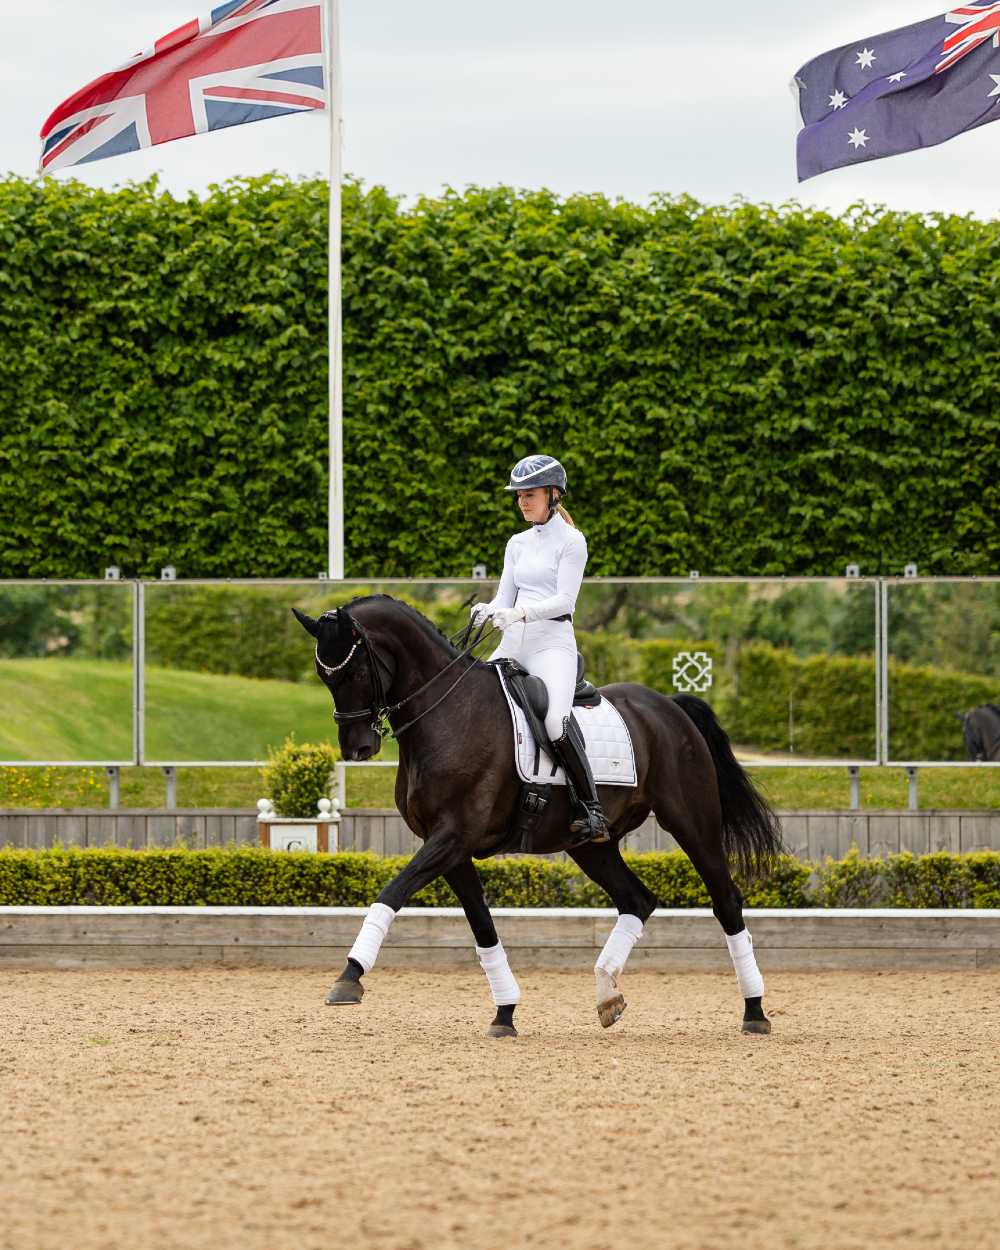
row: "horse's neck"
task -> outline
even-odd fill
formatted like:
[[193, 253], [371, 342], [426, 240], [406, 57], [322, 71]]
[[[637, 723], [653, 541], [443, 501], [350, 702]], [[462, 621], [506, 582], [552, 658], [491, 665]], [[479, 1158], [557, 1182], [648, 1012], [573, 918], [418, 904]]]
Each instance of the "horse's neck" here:
[[[396, 727], [418, 721], [399, 741], [401, 761], [424, 744], [428, 734], [433, 738], [442, 732], [448, 737], [470, 731], [467, 718], [478, 704], [490, 696], [489, 671], [481, 668], [469, 672], [472, 660], [463, 658], [441, 638], [407, 616], [401, 616], [391, 622], [382, 622], [378, 627], [377, 649], [391, 652], [395, 671], [391, 687], [385, 694], [391, 705], [413, 698], [391, 718]], [[447, 704], [423, 723], [423, 718], [440, 700]], [[445, 723], [439, 719], [447, 709]]]
[[[441, 637], [432, 634], [417, 621], [401, 613], [396, 620], [389, 622], [384, 621], [372, 627], [378, 631], [377, 648], [391, 653], [395, 670], [390, 689], [386, 690], [386, 696], [393, 704], [413, 695], [451, 663], [456, 654]], [[460, 661], [448, 671], [457, 677], [463, 665]], [[446, 689], [446, 678], [440, 684]]]

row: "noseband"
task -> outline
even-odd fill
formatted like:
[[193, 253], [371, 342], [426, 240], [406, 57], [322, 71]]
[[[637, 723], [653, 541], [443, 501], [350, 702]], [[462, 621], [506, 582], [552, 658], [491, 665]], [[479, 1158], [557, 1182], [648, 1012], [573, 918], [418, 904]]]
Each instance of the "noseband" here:
[[494, 627], [485, 632], [481, 627], [474, 640], [442, 669], [411, 694], [392, 706], [388, 704], [376, 653], [367, 630], [344, 608], [323, 613], [319, 621], [334, 619], [338, 614], [350, 624], [355, 640], [343, 661], [333, 666], [326, 665], [319, 655], [318, 642], [315, 651], [316, 664], [324, 675], [329, 677], [346, 669], [360, 647], [364, 648], [368, 658], [371, 680], [371, 702], [367, 708], [354, 712], [340, 712], [334, 709], [333, 718], [338, 725], [366, 718], [371, 720], [370, 728], [380, 739], [391, 732], [396, 738], [441, 704], [474, 667], [466, 668], [436, 702], [395, 731], [389, 722], [390, 717], [423, 692], [436, 680], [447, 672], [460, 660], [470, 655], [478, 645], [497, 631]]

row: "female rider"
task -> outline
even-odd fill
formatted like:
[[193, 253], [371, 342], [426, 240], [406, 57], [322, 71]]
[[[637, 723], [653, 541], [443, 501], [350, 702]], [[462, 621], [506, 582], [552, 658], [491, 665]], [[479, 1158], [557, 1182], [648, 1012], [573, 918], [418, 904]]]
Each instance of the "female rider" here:
[[505, 658], [516, 660], [530, 673], [544, 680], [550, 698], [544, 726], [569, 782], [570, 796], [577, 810], [570, 830], [596, 842], [608, 841], [609, 834], [579, 729], [571, 719], [577, 668], [577, 649], [572, 619], [587, 560], [587, 542], [559, 501], [567, 491], [567, 476], [561, 464], [549, 455], [533, 455], [520, 460], [513, 468], [506, 491], [515, 493], [522, 515], [531, 527], [512, 536], [506, 547], [502, 577], [494, 599], [473, 606], [472, 619], [477, 625], [489, 616], [504, 636], [490, 660]]

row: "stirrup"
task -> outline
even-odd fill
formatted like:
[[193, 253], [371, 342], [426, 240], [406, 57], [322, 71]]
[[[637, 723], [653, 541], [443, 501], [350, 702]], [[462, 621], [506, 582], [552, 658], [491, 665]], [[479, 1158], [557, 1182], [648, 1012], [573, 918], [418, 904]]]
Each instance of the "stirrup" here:
[[579, 809], [579, 815], [570, 825], [570, 833], [589, 834], [587, 841], [601, 843], [610, 841], [610, 834], [605, 816], [599, 803], [590, 804], [581, 803]]

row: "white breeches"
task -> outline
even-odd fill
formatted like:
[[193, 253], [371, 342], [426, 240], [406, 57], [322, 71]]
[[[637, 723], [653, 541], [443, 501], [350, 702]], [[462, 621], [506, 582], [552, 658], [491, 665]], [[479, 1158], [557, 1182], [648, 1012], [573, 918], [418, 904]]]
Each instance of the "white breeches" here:
[[516, 625], [505, 631], [500, 645], [489, 659], [509, 658], [517, 660], [529, 673], [542, 679], [548, 691], [549, 705], [544, 728], [552, 740], [560, 739], [564, 730], [564, 721], [572, 712], [576, 679], [577, 655], [574, 632], [571, 622], [553, 622], [541, 621], [522, 626]]

